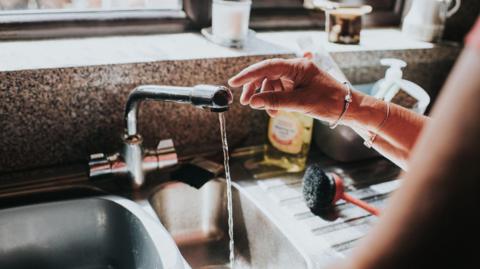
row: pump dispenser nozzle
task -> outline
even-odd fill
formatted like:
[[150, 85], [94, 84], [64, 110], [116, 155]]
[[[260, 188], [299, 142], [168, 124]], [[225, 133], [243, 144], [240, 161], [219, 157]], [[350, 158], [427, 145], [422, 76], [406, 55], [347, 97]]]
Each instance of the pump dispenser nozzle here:
[[381, 59], [380, 63], [385, 66], [389, 66], [385, 74], [385, 78], [388, 80], [389, 79], [402, 79], [403, 74], [402, 69], [403, 68], [407, 66], [406, 62], [403, 61], [398, 59], [392, 58], [383, 58], [385, 59]]
[[378, 99], [383, 99], [392, 86], [398, 81], [401, 80], [403, 75], [402, 69], [408, 65], [403, 60], [392, 58], [385, 58], [380, 60], [381, 65], [389, 66], [385, 73], [385, 77], [382, 82], [379, 91], [374, 95]]

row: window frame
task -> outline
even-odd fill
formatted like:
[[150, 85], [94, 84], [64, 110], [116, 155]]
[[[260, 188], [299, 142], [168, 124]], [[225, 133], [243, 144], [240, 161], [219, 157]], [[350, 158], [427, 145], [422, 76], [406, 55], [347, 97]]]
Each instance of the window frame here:
[[103, 36], [106, 35], [119, 35], [165, 33], [172, 33], [188, 31], [190, 27], [190, 23], [183, 11], [171, 10], [129, 10], [127, 11], [90, 11], [68, 12], [51, 12], [26, 14], [16, 13], [1, 15], [0, 24], [0, 40], [35, 39], [72, 37]]

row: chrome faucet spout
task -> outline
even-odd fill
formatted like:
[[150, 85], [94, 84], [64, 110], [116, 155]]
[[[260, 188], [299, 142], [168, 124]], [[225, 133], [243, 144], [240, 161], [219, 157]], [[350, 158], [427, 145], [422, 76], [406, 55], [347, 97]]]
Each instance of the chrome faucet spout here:
[[180, 103], [188, 103], [197, 106], [207, 108], [214, 112], [222, 112], [227, 110], [233, 99], [231, 91], [227, 88], [223, 86], [205, 85], [199, 85], [191, 87], [163, 86], [155, 85], [143, 85], [134, 89], [129, 95], [125, 111], [125, 120], [126, 136], [137, 135], [137, 116], [140, 103], [145, 100], [151, 100], [168, 101]]

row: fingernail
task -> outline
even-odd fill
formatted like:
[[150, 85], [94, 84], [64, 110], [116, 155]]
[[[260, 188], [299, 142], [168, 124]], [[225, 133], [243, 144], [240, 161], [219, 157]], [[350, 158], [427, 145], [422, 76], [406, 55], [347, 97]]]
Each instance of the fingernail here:
[[254, 109], [261, 110], [265, 110], [265, 106], [256, 107], [250, 106]]

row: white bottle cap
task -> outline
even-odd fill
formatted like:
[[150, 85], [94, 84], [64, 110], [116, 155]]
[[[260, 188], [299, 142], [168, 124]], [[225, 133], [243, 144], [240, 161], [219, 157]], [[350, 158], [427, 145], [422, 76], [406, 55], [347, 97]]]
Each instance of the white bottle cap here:
[[386, 66], [390, 66], [387, 70], [385, 74], [385, 79], [388, 80], [398, 80], [402, 79], [403, 74], [402, 69], [408, 65], [403, 60], [392, 58], [385, 58], [380, 61], [382, 65]]

